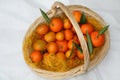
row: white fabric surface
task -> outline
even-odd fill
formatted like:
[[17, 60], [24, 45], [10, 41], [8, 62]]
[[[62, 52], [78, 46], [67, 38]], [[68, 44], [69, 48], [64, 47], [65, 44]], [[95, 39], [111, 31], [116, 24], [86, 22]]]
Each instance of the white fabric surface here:
[[[36, 0], [37, 2], [36, 4], [35, 0], [0, 0], [0, 53], [0, 80], [49, 80], [35, 74], [29, 69], [25, 62], [23, 58], [22, 51], [22, 42], [25, 34], [30, 25], [35, 19], [41, 15], [39, 11], [38, 7], [40, 7], [46, 11], [50, 8], [53, 2], [57, 0], [46, 0], [40, 1], [42, 0]], [[110, 26], [109, 31], [110, 29], [111, 46], [109, 51], [107, 55], [103, 61], [93, 69], [87, 73], [83, 75], [79, 75], [70, 79], [64, 79], [67, 80], [120, 80], [120, 76], [119, 78], [120, 72], [120, 36], [119, 38], [120, 30], [120, 5], [120, 0], [75, 0], [58, 0], [61, 1], [65, 4], [81, 4], [86, 6], [90, 8], [95, 11], [103, 17], [103, 18]]]

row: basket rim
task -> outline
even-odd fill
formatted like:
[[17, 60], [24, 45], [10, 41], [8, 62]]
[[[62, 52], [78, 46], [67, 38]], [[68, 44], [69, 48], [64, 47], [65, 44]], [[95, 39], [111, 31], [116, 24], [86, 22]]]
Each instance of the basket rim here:
[[[32, 24], [27, 31], [25, 35], [23, 42], [23, 53], [24, 59], [27, 64], [32, 70], [37, 70], [37, 68], [30, 66], [26, 60], [25, 60], [25, 56], [24, 47], [26, 36], [27, 36], [29, 32], [28, 31], [32, 31], [29, 29], [33, 28], [33, 26], [36, 26], [40, 23], [36, 23], [39, 22], [41, 22], [39, 21], [43, 18], [41, 16], [37, 18]], [[106, 22], [101, 18], [103, 17], [100, 17], [97, 13], [86, 7], [82, 5], [68, 5], [66, 6], [70, 9], [78, 10], [79, 9], [74, 9], [75, 7], [80, 8], [82, 7], [90, 11], [95, 14], [97, 14], [95, 15], [91, 15], [93, 16], [95, 16], [98, 15], [96, 16], [100, 18], [102, 22], [100, 22], [104, 25], [106, 25]], [[108, 51], [109, 50], [107, 50], [103, 56], [96, 62], [97, 63], [92, 66], [89, 66], [88, 71], [92, 69], [94, 67], [101, 62], [106, 55]], [[49, 72], [50, 74], [53, 73], [63, 74], [64, 73], [68, 73], [72, 70], [74, 70], [74, 68], [72, 69], [68, 70], [70, 71], [62, 72], [56, 72], [50, 71], [39, 69], [40, 70], [41, 70], [47, 73]], [[107, 38], [111, 39], [110, 38], [110, 36], [109, 29], [105, 35], [107, 35]], [[50, 9], [47, 13], [48, 15], [52, 13], [50, 13], [51, 11]], [[109, 49], [110, 45], [110, 40], [109, 42], [108, 47], [109, 45], [108, 49]], [[35, 25], [33, 24], [35, 23], [37, 24]], [[94, 18], [95, 18], [96, 17], [94, 17]], [[34, 28], [35, 28], [36, 27], [34, 27]], [[90, 62], [91, 62], [91, 61], [90, 60]], [[78, 67], [79, 67], [79, 66], [78, 65]], [[75, 68], [76, 68], [76, 67], [75, 66]], [[81, 72], [81, 74], [82, 74], [82, 73]]]

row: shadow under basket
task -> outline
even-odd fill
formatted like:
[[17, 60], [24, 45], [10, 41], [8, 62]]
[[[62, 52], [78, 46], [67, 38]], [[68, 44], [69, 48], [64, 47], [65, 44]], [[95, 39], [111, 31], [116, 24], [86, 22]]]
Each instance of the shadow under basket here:
[[80, 5], [72, 5], [66, 6], [63, 4], [59, 2], [55, 2], [52, 7], [51, 10], [48, 11], [47, 14], [49, 17], [50, 18], [51, 18], [56, 15], [62, 16], [60, 14], [64, 13], [69, 19], [71, 22], [76, 32], [80, 42], [81, 42], [81, 46], [83, 50], [84, 56], [84, 64], [82, 65], [80, 65], [74, 68], [64, 72], [58, 72], [48, 71], [37, 67], [33, 64], [32, 63], [32, 62], [29, 56], [32, 50], [32, 42], [34, 39], [35, 33], [34, 35], [36, 27], [41, 23], [45, 22], [44, 18], [42, 16], [35, 20], [28, 30], [24, 38], [23, 45], [23, 52], [24, 58], [29, 67], [35, 72], [39, 75], [44, 77], [56, 79], [59, 79], [71, 77], [81, 74], [85, 73], [90, 70], [103, 60], [103, 59], [106, 55], [109, 49], [110, 43], [110, 38], [108, 29], [105, 33], [105, 40], [106, 40], [104, 45], [99, 51], [95, 57], [91, 60], [90, 61], [89, 54], [89, 53], [86, 41], [85, 41], [82, 33], [78, 24], [75, 20], [72, 14], [72, 11], [77, 10], [85, 13], [86, 16], [88, 16], [88, 22], [92, 23], [92, 24], [97, 27], [95, 28], [99, 28], [103, 27], [102, 28], [107, 25], [104, 21], [99, 15], [88, 8], [85, 7]]

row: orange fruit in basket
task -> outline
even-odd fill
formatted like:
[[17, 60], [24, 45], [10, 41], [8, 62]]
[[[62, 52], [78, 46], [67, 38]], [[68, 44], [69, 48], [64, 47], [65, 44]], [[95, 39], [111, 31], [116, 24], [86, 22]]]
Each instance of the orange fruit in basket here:
[[43, 59], [49, 55], [50, 54], [46, 52], [46, 53], [43, 54]]
[[72, 50], [70, 48], [65, 54], [67, 59], [68, 58], [70, 58], [68, 57], [74, 58], [76, 55], [75, 51], [76, 53], [75, 49], [72, 54]]
[[50, 29], [54, 32], [58, 32], [62, 30], [63, 26], [63, 22], [61, 18], [55, 17], [51, 19], [50, 25]]
[[78, 50], [77, 51], [77, 55], [79, 59], [84, 60], [84, 54], [82, 53]]
[[61, 32], [57, 32], [56, 35], [56, 39], [59, 40], [64, 40], [64, 32], [62, 30]]
[[32, 61], [37, 63], [41, 61], [42, 59], [42, 53], [41, 55], [40, 51], [33, 51], [30, 55], [30, 57]]
[[36, 28], [36, 32], [41, 35], [43, 35], [47, 33], [49, 29], [49, 26], [46, 24], [41, 24]]
[[65, 60], [66, 60], [66, 57], [64, 53], [62, 52], [58, 52], [56, 55], [58, 59]]
[[94, 47], [99, 47], [103, 46], [105, 42], [105, 38], [104, 34], [98, 36], [99, 32], [97, 31], [95, 31], [91, 33], [91, 40]]
[[50, 31], [52, 32], [47, 32], [49, 33], [45, 34], [44, 38], [46, 42], [51, 42], [56, 40], [56, 36], [54, 32]]
[[56, 43], [54, 42], [49, 42], [47, 46], [47, 51], [50, 53], [56, 53], [58, 51], [58, 47]]
[[68, 58], [72, 55], [71, 54], [72, 50], [68, 50], [65, 54], [67, 59]]
[[64, 41], [56, 41], [58, 47], [58, 51], [61, 52], [66, 52], [68, 48], [68, 46], [67, 41], [63, 40]]
[[33, 44], [33, 49], [38, 51], [43, 50], [47, 49], [46, 48], [47, 43], [43, 40], [36, 40]]
[[87, 23], [82, 25], [81, 26], [81, 30], [83, 34], [87, 34], [86, 33], [87, 30], [89, 34], [94, 31], [94, 28], [91, 24]]
[[[73, 42], [78, 43], [78, 42], [74, 40], [70, 40], [68, 43], [68, 48], [71, 49], [73, 48]], [[75, 47], [74, 48], [75, 50]]]
[[73, 40], [78, 44], [80, 44], [79, 40], [77, 36], [78, 35], [74, 35]]
[[73, 11], [73, 15], [76, 21], [79, 23], [81, 18], [82, 14], [81, 12], [76, 10], [77, 11]]
[[72, 39], [73, 37], [73, 32], [70, 30], [68, 29], [64, 31], [66, 41], [67, 40], [68, 41]]
[[69, 19], [67, 18], [65, 18], [64, 21], [64, 29], [69, 29], [73, 26], [72, 25]]

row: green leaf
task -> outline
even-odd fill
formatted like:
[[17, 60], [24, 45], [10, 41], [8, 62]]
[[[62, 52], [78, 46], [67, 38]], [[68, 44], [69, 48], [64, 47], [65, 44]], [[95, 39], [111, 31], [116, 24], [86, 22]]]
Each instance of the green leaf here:
[[100, 29], [99, 35], [104, 34], [108, 28], [110, 26], [108, 25], [106, 26], [101, 30]]
[[87, 21], [86, 17], [83, 11], [82, 14], [79, 24], [80, 23], [81, 24], [85, 24]]
[[77, 49], [82, 53], [83, 52], [80, 46], [76, 43], [74, 43]]
[[86, 36], [88, 41], [88, 45], [89, 53], [91, 54], [93, 52], [93, 48], [91, 38], [87, 30], [86, 32]]
[[45, 12], [41, 9], [40, 10], [40, 11], [42, 15], [46, 21], [46, 22], [50, 23], [52, 21], [50, 19]]

